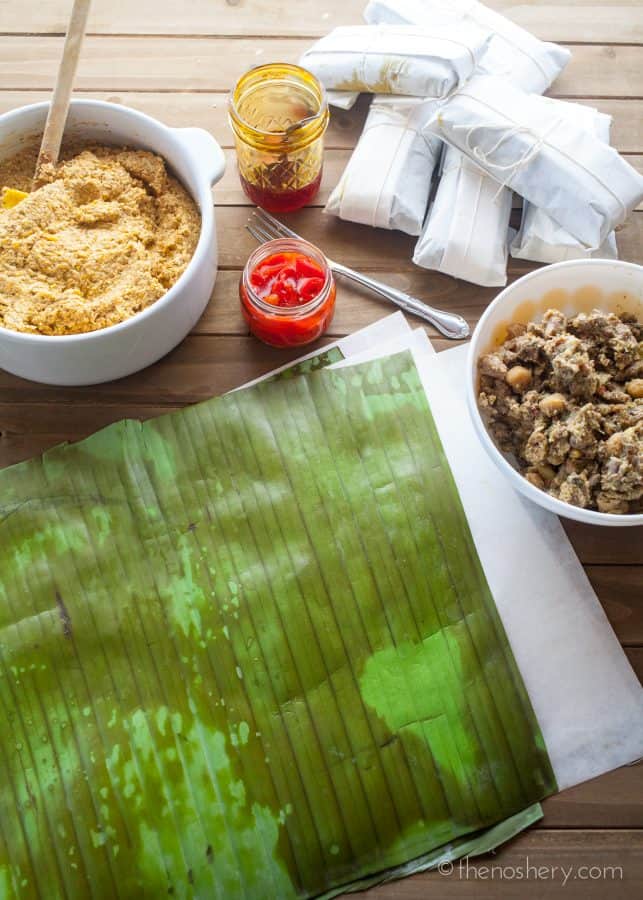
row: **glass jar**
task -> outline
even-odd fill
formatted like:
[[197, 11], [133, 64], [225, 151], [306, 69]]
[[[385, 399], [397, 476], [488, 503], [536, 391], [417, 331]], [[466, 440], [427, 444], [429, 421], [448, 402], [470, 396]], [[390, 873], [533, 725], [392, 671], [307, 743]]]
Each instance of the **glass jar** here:
[[[249, 257], [240, 280], [239, 290], [242, 314], [252, 333], [267, 344], [277, 347], [296, 347], [305, 345], [319, 338], [327, 329], [333, 317], [335, 308], [336, 290], [335, 282], [325, 257], [317, 248], [303, 240], [285, 238], [267, 242], [258, 247]], [[251, 282], [251, 276], [268, 258], [278, 254], [295, 254], [313, 261], [323, 273], [323, 285], [315, 297], [299, 305], [274, 305], [261, 297]]]
[[318, 191], [322, 173], [323, 137], [329, 121], [329, 114], [324, 88], [315, 76], [299, 66], [282, 63], [274, 63], [254, 68], [241, 77], [233, 90], [229, 104], [229, 120], [235, 136], [239, 175], [243, 189], [252, 202], [270, 212], [289, 212], [300, 208], [312, 200]]

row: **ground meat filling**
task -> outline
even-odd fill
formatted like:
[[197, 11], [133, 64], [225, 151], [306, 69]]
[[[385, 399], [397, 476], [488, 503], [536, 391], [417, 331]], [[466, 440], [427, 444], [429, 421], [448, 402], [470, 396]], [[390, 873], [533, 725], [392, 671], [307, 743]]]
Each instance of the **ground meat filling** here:
[[27, 191], [28, 196], [12, 208], [0, 209], [0, 325], [16, 331], [49, 335], [63, 335], [96, 330], [121, 322], [155, 302], [175, 283], [190, 261], [198, 241], [201, 223], [198, 208], [182, 186], [167, 171], [163, 159], [147, 151], [92, 146], [66, 159], [47, 173], [48, 183], [32, 192], [30, 183], [36, 156], [32, 149], [0, 164], [0, 184]]
[[595, 311], [568, 319], [559, 310], [547, 310], [541, 322], [511, 325], [508, 338], [500, 348], [479, 360], [479, 406], [489, 430], [503, 451], [513, 454], [529, 483], [572, 505], [616, 514], [643, 512], [643, 325], [632, 316]]

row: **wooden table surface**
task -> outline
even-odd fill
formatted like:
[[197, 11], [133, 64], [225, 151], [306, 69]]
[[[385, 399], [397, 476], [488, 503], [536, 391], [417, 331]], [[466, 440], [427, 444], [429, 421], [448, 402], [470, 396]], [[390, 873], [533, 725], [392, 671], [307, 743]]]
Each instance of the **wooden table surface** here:
[[[238, 274], [254, 244], [243, 228], [250, 212], [236, 175], [231, 133], [226, 122], [226, 97], [237, 76], [253, 65], [275, 60], [294, 61], [313, 39], [340, 24], [360, 23], [364, 0], [137, 0], [94, 0], [78, 81], [78, 94], [130, 105], [176, 126], [198, 125], [211, 131], [225, 149], [229, 166], [215, 192], [221, 269], [210, 305], [193, 332], [172, 354], [143, 372], [117, 382], [86, 389], [61, 389], [23, 381], [0, 371], [0, 466], [25, 459], [60, 441], [77, 439], [122, 417], [148, 417], [221, 393], [286, 361], [295, 355], [268, 349], [249, 336], [239, 313], [237, 291]], [[543, 822], [491, 857], [449, 874], [427, 873], [370, 891], [373, 900], [436, 898], [632, 898], [643, 885], [643, 763], [617, 771], [545, 801]], [[613, 115], [613, 144], [643, 171], [643, 0], [488, 0], [491, 5], [544, 39], [562, 42], [573, 51], [572, 61], [550, 91], [553, 96], [579, 99]], [[329, 130], [323, 186], [315, 206], [291, 217], [294, 227], [343, 263], [367, 271], [438, 306], [457, 309], [473, 326], [495, 292], [412, 266], [413, 239], [401, 234], [369, 229], [322, 215], [320, 208], [339, 175], [361, 130], [366, 107], [361, 101], [355, 111], [333, 113]], [[631, 663], [643, 678], [643, 528], [617, 529], [591, 528], [569, 523], [565, 527]], [[53, 84], [70, 0], [0, 0], [0, 112], [47, 97]], [[330, 337], [344, 335], [391, 311], [387, 305], [341, 285]], [[633, 214], [618, 236], [622, 258], [643, 264], [643, 209]], [[531, 266], [510, 260], [512, 281]], [[438, 351], [448, 344], [428, 330]]]

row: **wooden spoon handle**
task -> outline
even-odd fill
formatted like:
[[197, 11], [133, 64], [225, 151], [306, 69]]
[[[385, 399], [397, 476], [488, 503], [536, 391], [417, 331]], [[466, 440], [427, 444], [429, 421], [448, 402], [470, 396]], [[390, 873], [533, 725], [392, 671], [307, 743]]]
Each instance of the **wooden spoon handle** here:
[[90, 7], [92, 0], [74, 0], [54, 91], [45, 126], [34, 177], [34, 188], [39, 186], [41, 169], [44, 164], [53, 164], [57, 162], [66, 121], [83, 39]]

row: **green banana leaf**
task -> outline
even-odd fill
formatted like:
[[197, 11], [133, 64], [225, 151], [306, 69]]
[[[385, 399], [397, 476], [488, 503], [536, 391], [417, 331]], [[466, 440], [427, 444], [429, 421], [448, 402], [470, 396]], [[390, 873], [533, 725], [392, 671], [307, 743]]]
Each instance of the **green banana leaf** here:
[[307, 898], [365, 885], [393, 870], [400, 874], [485, 845], [494, 833], [509, 836], [540, 813], [532, 804], [557, 789], [543, 739], [491, 597], [412, 357], [407, 353], [349, 368], [278, 379], [144, 423], [122, 421], [75, 445], [64, 445], [0, 473], [0, 897], [99, 897]]

